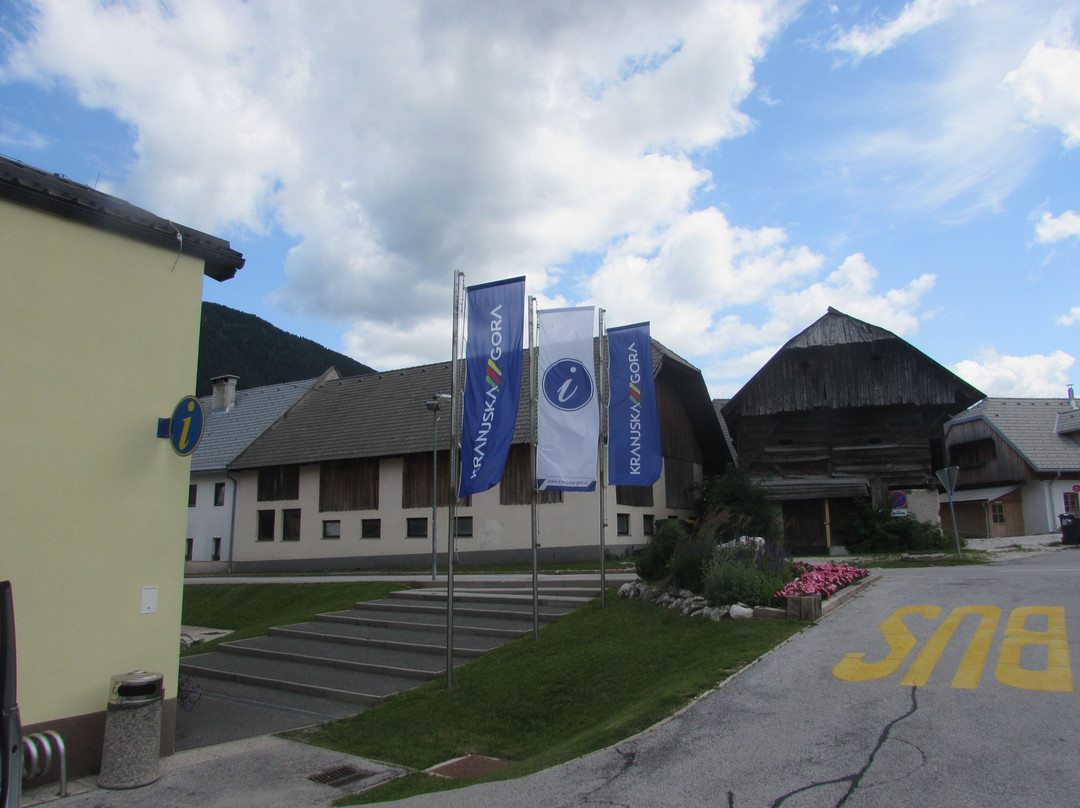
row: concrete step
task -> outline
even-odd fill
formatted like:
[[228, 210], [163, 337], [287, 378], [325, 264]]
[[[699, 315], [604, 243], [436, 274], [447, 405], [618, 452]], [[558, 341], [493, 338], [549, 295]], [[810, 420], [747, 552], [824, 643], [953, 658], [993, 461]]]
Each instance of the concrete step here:
[[375, 704], [394, 694], [417, 686], [421, 681], [410, 677], [343, 669], [339, 667], [288, 660], [270, 659], [225, 652], [211, 653], [183, 658], [180, 668], [181, 674], [223, 680], [355, 704], [368, 705]]
[[[440, 622], [445, 626], [446, 605], [444, 596], [441, 600], [437, 599], [433, 602], [410, 602], [402, 600], [382, 600], [356, 603], [349, 612], [374, 619], [387, 619], [397, 621]], [[460, 604], [455, 597], [455, 628], [480, 627], [484, 626], [499, 627], [521, 624], [532, 625], [533, 611], [531, 607], [524, 609], [515, 604], [488, 603], [481, 606]], [[565, 606], [539, 606], [540, 621], [549, 622], [569, 613], [572, 609]]]
[[[511, 576], [489, 575], [473, 575], [455, 576], [455, 590], [460, 589], [479, 590], [490, 588], [522, 587], [531, 591], [532, 585], [531, 577], [528, 573]], [[568, 573], [556, 575], [542, 574], [538, 577], [538, 589], [547, 590], [571, 587], [586, 587], [599, 590], [601, 581], [599, 573]], [[638, 580], [635, 571], [609, 571], [606, 576], [608, 586]], [[421, 588], [446, 588], [446, 579], [444, 573], [436, 580], [416, 581], [414, 585]]]
[[[498, 592], [461, 590], [455, 589], [454, 595], [455, 611], [458, 603], [491, 605], [500, 604], [531, 608], [534, 601], [532, 592], [516, 591]], [[432, 603], [441, 602], [445, 604], [447, 597], [446, 589], [413, 589], [389, 593], [388, 598], [397, 600]], [[592, 601], [594, 596], [576, 596], [541, 593], [536, 600], [543, 606], [560, 606], [572, 609], [583, 607]], [[595, 596], [600, 596], [598, 591]]]
[[[401, 650], [419, 650], [423, 648], [444, 649], [446, 634], [445, 625], [410, 624], [406, 627], [368, 625], [350, 612], [321, 614], [313, 622], [280, 628], [305, 631], [320, 634], [332, 634], [352, 638], [353, 644], [367, 644], [374, 647], [397, 648]], [[458, 626], [455, 621], [455, 646], [465, 650], [474, 650], [480, 653], [490, 650], [517, 636], [522, 636], [523, 630], [512, 636], [501, 634], [494, 636], [470, 632], [458, 632]]]
[[[351, 670], [417, 679], [423, 682], [432, 679], [445, 668], [445, 656], [415, 651], [405, 651], [326, 641], [320, 637], [280, 635], [267, 636], [220, 645], [218, 651], [275, 660], [293, 661]], [[455, 664], [464, 664], [470, 657], [455, 658]]]
[[[428, 644], [424, 645], [383, 640], [374, 641], [349, 635], [347, 632], [337, 633], [333, 631], [334, 626], [340, 628], [340, 624], [330, 624], [326, 631], [310, 630], [303, 627], [277, 627], [270, 629], [268, 636], [280, 637], [361, 647], [373, 656], [382, 651], [390, 651], [421, 654], [440, 660], [445, 660], [445, 645]], [[487, 652], [491, 648], [479, 649], [462, 647], [455, 634], [455, 660], [460, 659], [466, 660], [476, 658]], [[440, 664], [439, 671], [443, 670], [445, 666]], [[305, 624], [314, 628], [317, 624]]]

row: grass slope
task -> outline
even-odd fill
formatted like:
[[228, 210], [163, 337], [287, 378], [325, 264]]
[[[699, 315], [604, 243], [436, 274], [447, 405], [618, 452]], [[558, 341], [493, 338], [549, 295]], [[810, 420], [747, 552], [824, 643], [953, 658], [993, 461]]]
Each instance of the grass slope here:
[[[602, 748], [642, 730], [669, 715], [802, 628], [806, 624], [770, 620], [712, 621], [686, 618], [651, 605], [611, 596], [602, 610], [597, 602], [543, 629], [540, 637], [517, 641], [455, 670], [453, 688], [447, 691], [443, 677], [348, 719], [320, 727], [302, 738], [308, 742], [360, 756], [420, 769], [473, 752], [506, 760], [512, 765], [487, 779], [520, 776]], [[353, 798], [355, 803], [381, 801], [476, 782], [446, 781], [419, 774]]]
[[[355, 603], [384, 597], [390, 592], [409, 588], [410, 584], [398, 582], [345, 582], [341, 583], [226, 584], [185, 585], [182, 613], [183, 625], [236, 630], [222, 639], [229, 641], [264, 635], [271, 627], [310, 621], [316, 614], [349, 609]], [[191, 647], [184, 655], [204, 653], [215, 649], [220, 640]]]

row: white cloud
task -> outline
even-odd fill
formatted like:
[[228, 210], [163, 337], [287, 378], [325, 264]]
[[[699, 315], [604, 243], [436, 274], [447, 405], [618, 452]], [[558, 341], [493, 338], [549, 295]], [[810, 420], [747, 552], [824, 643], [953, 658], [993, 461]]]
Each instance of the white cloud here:
[[1056, 322], [1061, 325], [1070, 326], [1080, 323], [1080, 307], [1072, 307], [1067, 314], [1062, 315], [1057, 318]]
[[[84, 106], [109, 110], [137, 131], [133, 161], [120, 194], [210, 232], [266, 233], [279, 227], [298, 242], [286, 259], [287, 286], [274, 296], [276, 304], [293, 312], [357, 324], [348, 340], [364, 336], [363, 361], [383, 368], [404, 357], [423, 358], [414, 336], [423, 322], [442, 314], [452, 269], [465, 269], [470, 283], [518, 273], [543, 286], [559, 281], [559, 267], [631, 242], [656, 243], [657, 233], [694, 227], [693, 198], [712, 181], [696, 157], [753, 126], [739, 106], [754, 90], [753, 67], [794, 6], [782, 0], [636, 0], [620, 3], [561, 0], [532, 4], [407, 0], [391, 3], [245, 3], [227, 0], [193, 0], [172, 4], [143, 0], [103, 4], [89, 0], [36, 0], [35, 33], [12, 48], [2, 77], [70, 87]], [[442, 346], [425, 351], [429, 359], [446, 353]]]
[[1063, 397], [1070, 379], [1068, 372], [1075, 362], [1075, 358], [1062, 350], [1046, 355], [1012, 356], [998, 354], [993, 348], [980, 353], [977, 359], [961, 361], [952, 368], [960, 376], [990, 396], [1011, 397]]
[[615, 325], [649, 317], [654, 335], [671, 348], [700, 366], [715, 397], [729, 397], [786, 341], [826, 313], [830, 306], [906, 337], [916, 332], [919, 325], [918, 311], [923, 298], [934, 286], [936, 277], [925, 273], [902, 287], [878, 291], [878, 272], [862, 254], [851, 255], [822, 279], [823, 257], [803, 247], [788, 245], [785, 231], [775, 228], [752, 230], [732, 226], [719, 210], [707, 209], [692, 213], [648, 243], [627, 244], [622, 252], [613, 251], [591, 279], [592, 299], [608, 310], [608, 324]]
[[899, 41], [953, 16], [962, 9], [980, 4], [983, 0], [913, 0], [905, 6], [894, 20], [871, 26], [856, 26], [847, 32], [841, 33], [831, 43], [832, 48], [850, 53], [857, 59], [869, 56], [877, 56], [896, 45]]
[[1080, 145], [1080, 51], [1072, 47], [1057, 47], [1040, 40], [1031, 48], [1020, 67], [1009, 72], [1004, 78], [1004, 86], [1012, 90], [1023, 105], [1026, 119], [1033, 124], [1053, 127], [1061, 131], [1066, 145], [1071, 148]]
[[1040, 243], [1056, 243], [1071, 237], [1080, 236], [1080, 215], [1068, 209], [1060, 217], [1054, 217], [1050, 212], [1044, 212], [1036, 224], [1035, 231], [1035, 242]]

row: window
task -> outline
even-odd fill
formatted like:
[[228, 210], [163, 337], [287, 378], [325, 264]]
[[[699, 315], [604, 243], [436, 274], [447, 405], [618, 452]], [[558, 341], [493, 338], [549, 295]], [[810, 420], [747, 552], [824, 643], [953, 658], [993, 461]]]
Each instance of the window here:
[[187, 538], [186, 540], [185, 561], [191, 561], [193, 557], [193, 538]]
[[963, 467], [979, 466], [996, 459], [996, 443], [991, 437], [978, 440], [955, 444], [948, 447], [949, 457], [952, 465]]
[[1074, 492], [1064, 492], [1064, 509], [1065, 513], [1080, 514], [1080, 493]]
[[407, 529], [406, 536], [409, 538], [426, 538], [428, 535], [428, 521], [426, 517], [411, 517], [407, 519]]
[[377, 539], [381, 538], [381, 519], [363, 519], [361, 523], [361, 539]]
[[339, 539], [341, 535], [341, 525], [340, 520], [323, 520], [322, 539]]
[[617, 525], [617, 534], [625, 536], [630, 534], [630, 513], [619, 513], [616, 515]]
[[299, 541], [301, 528], [301, 509], [283, 509], [282, 513], [283, 517], [282, 522], [282, 541]]
[[192, 483], [189, 487], [188, 506], [189, 508], [196, 507], [197, 499], [197, 485]]
[[225, 483], [220, 482], [215, 484], [214, 497], [214, 506], [219, 507], [225, 505]]
[[646, 514], [642, 516], [643, 524], [643, 535], [647, 536], [651, 536], [655, 534], [655, 517], [651, 514]]
[[275, 536], [275, 510], [259, 510], [257, 513], [257, 541], [273, 541]]
[[257, 501], [294, 500], [299, 498], [299, 465], [292, 464], [258, 468], [258, 480]]
[[469, 538], [473, 537], [473, 516], [456, 516], [456, 536], [459, 538]]
[[653, 490], [651, 486], [638, 486], [616, 485], [616, 503], [619, 505], [633, 507], [653, 507]]
[[379, 507], [379, 458], [359, 458], [354, 459], [327, 461], [320, 464], [320, 479], [319, 506], [320, 512], [337, 511], [374, 510]]
[[213, 561], [220, 561], [221, 543], [221, 537], [214, 537], [212, 540], [212, 547], [213, 547], [211, 559]]
[[995, 524], [1004, 524], [1006, 521], [1004, 504], [1000, 502], [990, 502], [992, 522]]
[[[501, 505], [512, 505], [531, 504], [532, 491], [535, 484], [531, 462], [530, 446], [525, 443], [511, 446], [499, 485]], [[538, 504], [559, 503], [563, 501], [563, 491], [540, 491], [538, 497]]]

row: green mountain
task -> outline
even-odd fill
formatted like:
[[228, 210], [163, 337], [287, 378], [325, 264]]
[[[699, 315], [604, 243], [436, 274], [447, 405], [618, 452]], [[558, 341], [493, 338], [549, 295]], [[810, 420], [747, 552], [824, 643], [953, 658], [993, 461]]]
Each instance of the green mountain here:
[[211, 394], [210, 378], [231, 373], [239, 377], [238, 390], [317, 377], [333, 365], [343, 377], [372, 373], [373, 369], [342, 354], [326, 348], [311, 340], [288, 333], [254, 315], [238, 311], [219, 304], [203, 302], [202, 307], [196, 388], [196, 395], [202, 396]]

